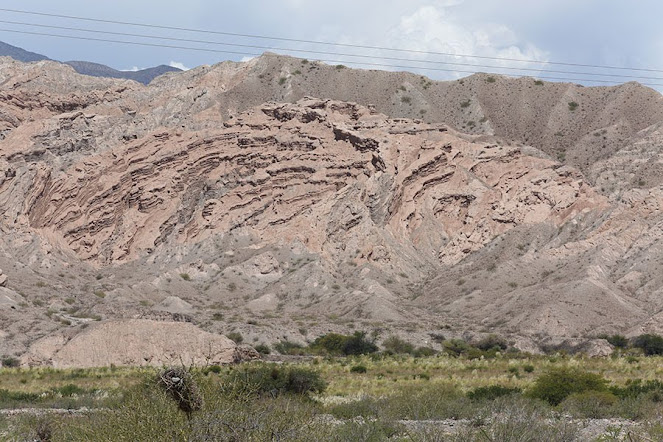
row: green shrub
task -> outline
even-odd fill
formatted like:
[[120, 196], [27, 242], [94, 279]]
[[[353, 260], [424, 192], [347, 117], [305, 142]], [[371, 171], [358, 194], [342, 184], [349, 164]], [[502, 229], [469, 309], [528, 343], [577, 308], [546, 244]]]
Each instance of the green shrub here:
[[645, 355], [649, 356], [654, 355], [663, 355], [663, 337], [653, 334], [644, 334], [634, 338], [632, 341], [632, 346], [638, 348], [642, 349]]
[[605, 338], [609, 343], [615, 347], [620, 348], [624, 348], [628, 347], [628, 340], [625, 336], [617, 334], [615, 334], [610, 336], [606, 336]]
[[560, 408], [565, 412], [577, 418], [589, 418], [593, 419], [606, 418], [611, 416], [611, 409], [619, 399], [613, 394], [606, 391], [586, 391], [581, 393], [573, 393], [560, 404]]
[[15, 408], [15, 403], [35, 403], [40, 399], [40, 395], [36, 393], [29, 393], [25, 392], [11, 391], [3, 389], [0, 389], [0, 407], [5, 408]]
[[588, 391], [594, 391], [601, 392], [607, 390], [607, 380], [600, 375], [572, 368], [561, 367], [549, 370], [549, 371], [538, 377], [529, 392], [529, 396], [534, 398], [543, 400], [555, 406], [559, 404], [572, 394]]
[[14, 367], [18, 367], [20, 366], [20, 362], [17, 358], [10, 356], [3, 356], [0, 360], [1, 364], [2, 362], [2, 367], [7, 367], [11, 368]]
[[573, 101], [568, 103], [568, 107], [570, 111], [574, 111], [578, 108], [579, 104]]
[[259, 344], [254, 347], [254, 349], [259, 353], [265, 355], [267, 355], [271, 353], [271, 350], [269, 346], [265, 344]]
[[275, 364], [267, 364], [256, 366], [248, 366], [242, 369], [233, 371], [227, 378], [224, 387], [225, 393], [237, 396], [252, 394], [266, 395], [274, 397], [287, 393], [302, 395], [310, 392], [315, 393], [322, 393], [326, 388], [327, 384], [320, 376], [318, 372], [303, 368], [288, 366], [279, 366]]
[[186, 281], [190, 281], [191, 279], [190, 275], [187, 273], [180, 273], [180, 277], [184, 280]]
[[307, 350], [302, 345], [286, 340], [277, 343], [273, 345], [274, 350], [283, 355], [302, 355], [307, 353]]
[[427, 357], [434, 356], [438, 352], [432, 348], [428, 347], [417, 347], [412, 354], [415, 357]]
[[532, 373], [534, 370], [535, 369], [534, 365], [530, 364], [527, 364], [523, 365], [523, 371], [525, 371], [527, 373]]
[[634, 398], [642, 394], [653, 392], [657, 393], [663, 397], [663, 382], [658, 380], [648, 380], [643, 382], [640, 378], [635, 380], [629, 380], [624, 388], [615, 386], [610, 388], [612, 393], [621, 398], [633, 397]]
[[53, 392], [61, 395], [64, 397], [70, 397], [76, 395], [84, 394], [87, 391], [73, 384], [68, 384], [58, 388], [53, 388]]
[[365, 332], [358, 331], [351, 335], [345, 335], [330, 333], [319, 337], [309, 346], [313, 350], [321, 351], [333, 355], [356, 355], [367, 354], [376, 352], [378, 348], [373, 341], [368, 339]]
[[221, 366], [216, 364], [212, 365], [211, 365], [204, 368], [203, 371], [206, 374], [211, 373], [220, 374], [222, 371], [223, 370]]
[[231, 340], [237, 344], [241, 344], [243, 341], [243, 336], [238, 332], [231, 332], [226, 334], [226, 337]]
[[517, 394], [519, 394], [523, 391], [517, 387], [507, 387], [499, 385], [490, 385], [492, 386], [480, 387], [476, 388], [468, 392], [467, 395], [468, 398], [476, 401], [481, 400], [494, 400], [499, 397]]
[[504, 339], [494, 334], [492, 334], [486, 337], [485, 337], [478, 342], [475, 346], [480, 349], [486, 351], [490, 350], [495, 349], [499, 351], [507, 349], [508, 345]]
[[329, 408], [329, 413], [337, 419], [350, 420], [359, 417], [367, 420], [378, 417], [379, 413], [384, 407], [385, 399], [379, 399], [369, 396], [364, 396], [357, 400], [346, 402], [334, 405]]
[[543, 86], [544, 84], [544, 82], [540, 80], [536, 80], [535, 79], [534, 84], [538, 86]]
[[344, 349], [347, 342], [350, 336], [334, 333], [329, 333], [319, 337], [314, 340], [314, 342], [310, 346], [311, 349], [322, 350], [330, 354], [334, 355], [338, 355], [343, 354]]
[[353, 373], [365, 373], [367, 372], [367, 368], [363, 365], [355, 365], [350, 368], [350, 372]]
[[392, 335], [383, 341], [382, 345], [387, 352], [394, 354], [412, 354], [414, 351], [414, 346], [410, 343], [394, 335]]
[[459, 356], [464, 353], [467, 353], [471, 348], [469, 344], [464, 341], [460, 339], [453, 339], [444, 341], [443, 345], [444, 347], [444, 351], [449, 354], [455, 356]]
[[487, 76], [486, 82], [490, 83], [494, 83], [496, 81], [495, 77], [491, 76], [489, 76], [488, 78]]

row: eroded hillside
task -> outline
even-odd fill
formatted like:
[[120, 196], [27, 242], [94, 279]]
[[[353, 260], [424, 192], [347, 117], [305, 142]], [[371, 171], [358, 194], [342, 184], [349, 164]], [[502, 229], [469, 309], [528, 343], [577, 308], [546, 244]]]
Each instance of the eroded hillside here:
[[210, 332], [240, 331], [249, 342], [302, 341], [331, 330], [376, 329], [406, 334], [423, 343], [442, 328], [451, 336], [501, 332], [528, 348], [535, 342], [585, 337], [600, 332], [653, 330], [663, 306], [660, 252], [662, 190], [657, 166], [663, 105], [659, 93], [632, 83], [615, 88], [591, 88], [478, 75], [454, 82], [433, 82], [411, 74], [351, 70], [268, 54], [248, 63], [226, 63], [159, 78], [147, 87], [133, 82], [83, 77], [56, 63], [23, 64], [3, 58], [0, 68], [0, 267], [8, 279], [0, 289], [0, 352], [21, 354], [36, 339], [51, 335], [73, 335], [91, 321], [130, 318], [189, 321]]

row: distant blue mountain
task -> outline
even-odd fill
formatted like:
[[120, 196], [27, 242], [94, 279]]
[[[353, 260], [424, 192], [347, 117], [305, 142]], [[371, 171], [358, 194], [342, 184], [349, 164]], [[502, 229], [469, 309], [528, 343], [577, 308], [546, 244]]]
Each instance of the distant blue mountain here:
[[73, 67], [78, 73], [91, 76], [130, 79], [144, 84], [148, 84], [155, 78], [168, 72], [181, 72], [181, 69], [176, 68], [169, 66], [163, 65], [136, 71], [120, 71], [101, 64], [83, 61], [69, 61], [64, 63]]
[[[169, 66], [162, 65], [137, 71], [120, 71], [102, 64], [83, 61], [69, 61], [64, 63], [74, 68], [79, 73], [88, 76], [130, 79], [144, 84], [148, 84], [155, 78], [168, 72], [181, 72], [181, 69]], [[0, 41], [0, 56], [8, 56], [22, 62], [33, 62], [52, 59], [43, 55], [27, 51], [21, 48], [13, 46]]]
[[16, 60], [24, 62], [33, 62], [45, 60], [50, 60], [49, 58], [43, 55], [27, 51], [21, 48], [13, 46], [3, 42], [0, 42], [0, 56], [8, 56], [13, 58]]

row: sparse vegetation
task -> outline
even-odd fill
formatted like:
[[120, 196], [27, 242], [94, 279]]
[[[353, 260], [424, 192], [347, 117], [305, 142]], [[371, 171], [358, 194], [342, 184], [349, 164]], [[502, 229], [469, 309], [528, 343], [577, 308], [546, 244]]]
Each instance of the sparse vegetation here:
[[537, 86], [543, 86], [544, 84], [545, 83], [541, 80], [534, 80], [534, 84]]
[[579, 104], [574, 101], [568, 103], [568, 107], [570, 111], [575, 111], [579, 106]]
[[469, 107], [471, 103], [470, 99], [468, 99], [461, 102], [460, 105], [461, 108], [465, 108]]
[[3, 356], [0, 360], [1, 365], [2, 363], [2, 367], [9, 368], [16, 367], [20, 366], [20, 362], [19, 359], [11, 356]]
[[[628, 429], [634, 440], [660, 440], [656, 418], [663, 410], [663, 383], [657, 380], [640, 380], [660, 366], [661, 356], [643, 357], [637, 365], [623, 365], [625, 358], [573, 358], [560, 354], [553, 357], [504, 353], [491, 358], [441, 354], [420, 359], [404, 355], [369, 355], [334, 358], [325, 357], [294, 364], [253, 363], [236, 366], [211, 366], [200, 369], [168, 369], [108, 368], [71, 370], [35, 369], [30, 371], [13, 368], [0, 370], [0, 407], [91, 408], [92, 412], [62, 416], [47, 414], [42, 418], [14, 416], [0, 426], [0, 434], [9, 432], [20, 440], [39, 440], [37, 433], [50, 433], [51, 441], [114, 440], [150, 441], [162, 439], [164, 434], [177, 434], [184, 440], [271, 440], [275, 433], [286, 440], [439, 440], [423, 422], [449, 419], [457, 421], [451, 440], [513, 440], [509, 434], [517, 434], [520, 440], [580, 440], [578, 419], [597, 418], [621, 418], [635, 421]], [[403, 427], [402, 420], [422, 422], [412, 427]], [[517, 377], [509, 368], [523, 368]], [[336, 421], [331, 425], [324, 415], [332, 415]], [[360, 389], [363, 396], [353, 396]]]
[[259, 345], [255, 345], [254, 348], [257, 352], [263, 355], [267, 355], [271, 353], [271, 350], [269, 346], [265, 344], [257, 344]]
[[224, 315], [223, 314], [219, 312], [216, 312], [212, 314], [212, 320], [217, 321], [221, 321], [224, 319]]
[[492, 83], [496, 82], [496, 78], [492, 76], [490, 76], [486, 78], [486, 82], [488, 83]]
[[230, 332], [226, 334], [226, 338], [227, 337], [231, 340], [237, 344], [241, 344], [242, 343], [244, 339], [240, 332]]
[[280, 77], [278, 81], [279, 86], [280, 85], [284, 85], [286, 83], [287, 79], [286, 77]]
[[180, 273], [179, 277], [180, 276], [184, 281], [191, 281], [191, 278], [189, 274], [187, 273]]

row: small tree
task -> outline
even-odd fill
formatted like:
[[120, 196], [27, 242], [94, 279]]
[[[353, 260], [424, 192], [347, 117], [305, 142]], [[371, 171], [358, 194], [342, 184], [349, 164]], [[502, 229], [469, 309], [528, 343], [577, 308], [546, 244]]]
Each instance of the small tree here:
[[632, 342], [632, 346], [637, 348], [641, 348], [647, 356], [655, 355], [659, 355], [663, 354], [663, 337], [653, 334], [644, 334], [634, 338]]
[[576, 393], [581, 393], [587, 391], [596, 391], [600, 392], [608, 390], [607, 384], [607, 380], [598, 374], [587, 372], [577, 369], [563, 367], [550, 370], [536, 379], [535, 383], [529, 393], [531, 397], [543, 400], [555, 406], [559, 404], [570, 395]]
[[366, 337], [366, 332], [360, 331], [356, 331], [347, 341], [342, 352], [346, 355], [357, 355], [373, 353], [377, 351], [378, 349], [377, 345], [371, 340]]
[[620, 348], [626, 348], [628, 345], [628, 340], [625, 336], [617, 334], [613, 334], [615, 335], [607, 336], [606, 339], [609, 343], [615, 347]]
[[486, 351], [494, 349], [501, 351], [507, 349], [508, 345], [504, 339], [494, 334], [490, 334], [479, 341], [475, 346], [480, 349]]
[[414, 346], [410, 343], [394, 335], [393, 335], [384, 340], [382, 344], [386, 351], [395, 354], [412, 354], [414, 351]]

